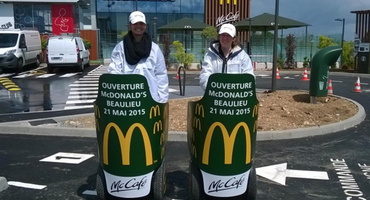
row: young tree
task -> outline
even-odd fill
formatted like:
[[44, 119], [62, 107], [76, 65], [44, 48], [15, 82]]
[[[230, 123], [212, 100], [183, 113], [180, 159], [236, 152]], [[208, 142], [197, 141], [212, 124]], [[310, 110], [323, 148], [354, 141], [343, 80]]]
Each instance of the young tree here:
[[166, 63], [167, 68], [170, 67], [170, 55], [171, 51], [170, 48], [171, 44], [169, 35], [168, 34], [164, 36], [162, 41], [160, 42], [162, 42], [164, 46], [163, 47], [163, 52], [165, 60], [165, 65]]
[[213, 40], [217, 39], [218, 35], [217, 30], [216, 28], [212, 26], [209, 26], [205, 28], [202, 31], [201, 36], [206, 39], [208, 40], [209, 39], [213, 39]]
[[295, 68], [296, 66], [294, 56], [295, 55], [296, 43], [295, 36], [291, 34], [290, 34], [286, 37], [286, 41], [287, 45], [285, 49], [286, 51], [286, 57], [285, 66], [288, 68]]
[[333, 39], [322, 35], [319, 36], [319, 41], [318, 48], [320, 49], [330, 46], [338, 45], [337, 44], [333, 42]]
[[194, 55], [193, 54], [185, 53], [184, 47], [180, 41], [175, 41], [171, 44], [175, 47], [176, 51], [176, 53], [174, 55], [177, 60], [180, 64], [183, 64], [185, 68], [189, 67], [191, 63], [192, 63], [194, 59]]

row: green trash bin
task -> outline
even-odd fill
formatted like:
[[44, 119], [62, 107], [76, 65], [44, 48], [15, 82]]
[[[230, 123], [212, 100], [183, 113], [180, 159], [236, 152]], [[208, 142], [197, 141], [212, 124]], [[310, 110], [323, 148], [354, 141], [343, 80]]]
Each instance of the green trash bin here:
[[324, 48], [315, 54], [312, 60], [311, 65], [310, 82], [309, 89], [309, 93], [311, 97], [311, 100], [312, 101], [314, 97], [323, 97], [328, 95], [328, 79], [329, 73], [328, 75], [329, 67], [331, 66], [337, 61], [340, 55], [342, 50], [341, 47], [337, 46], [331, 46]]
[[364, 73], [369, 74], [370, 72], [370, 53], [368, 52], [358, 52], [357, 55], [357, 72], [360, 73]]

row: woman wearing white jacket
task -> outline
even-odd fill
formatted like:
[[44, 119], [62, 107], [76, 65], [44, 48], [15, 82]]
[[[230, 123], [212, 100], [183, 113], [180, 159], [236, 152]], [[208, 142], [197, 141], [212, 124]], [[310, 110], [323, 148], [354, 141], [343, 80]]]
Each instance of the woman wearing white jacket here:
[[243, 49], [241, 45], [236, 43], [236, 30], [234, 25], [230, 24], [223, 24], [220, 29], [219, 32], [218, 40], [211, 43], [204, 57], [202, 64], [202, 69], [200, 75], [200, 85], [204, 91], [206, 88], [209, 76], [214, 73], [248, 73], [254, 75], [253, 68], [250, 57], [248, 55]]
[[111, 62], [108, 68], [108, 73], [115, 74], [140, 74], [146, 77], [149, 85], [150, 92], [154, 100], [160, 103], [166, 103], [169, 97], [169, 90], [168, 75], [163, 54], [158, 45], [153, 42], [150, 37], [145, 31], [147, 27], [144, 14], [139, 11], [134, 11], [129, 15], [130, 25], [130, 30], [127, 35], [124, 36], [123, 40], [116, 45], [111, 54]]

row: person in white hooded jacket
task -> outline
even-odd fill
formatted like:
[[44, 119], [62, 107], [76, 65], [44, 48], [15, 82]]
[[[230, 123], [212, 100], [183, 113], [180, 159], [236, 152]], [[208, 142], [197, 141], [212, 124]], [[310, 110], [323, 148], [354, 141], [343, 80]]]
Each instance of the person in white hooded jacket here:
[[253, 67], [249, 56], [243, 49], [241, 45], [236, 43], [236, 29], [234, 25], [230, 24], [223, 24], [219, 31], [218, 40], [211, 43], [203, 59], [202, 65], [202, 69], [200, 73], [200, 85], [203, 90], [207, 89], [206, 88], [209, 76], [214, 73], [248, 73], [254, 75]]
[[144, 14], [139, 11], [134, 11], [129, 15], [130, 29], [127, 35], [124, 36], [123, 40], [116, 45], [111, 54], [111, 62], [108, 68], [108, 73], [113, 74], [140, 74], [146, 77], [148, 82], [151, 95], [156, 102], [163, 103], [167, 102], [169, 97], [169, 87], [167, 70], [163, 54], [158, 45], [152, 41], [150, 37], [145, 31], [147, 27]]

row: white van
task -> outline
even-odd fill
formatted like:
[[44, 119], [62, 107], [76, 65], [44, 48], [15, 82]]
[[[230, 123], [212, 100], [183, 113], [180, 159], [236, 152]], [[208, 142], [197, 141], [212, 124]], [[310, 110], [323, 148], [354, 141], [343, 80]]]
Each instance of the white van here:
[[9, 69], [17, 72], [21, 72], [24, 66], [29, 64], [33, 64], [37, 67], [39, 67], [41, 62], [41, 42], [40, 35], [38, 31], [29, 30], [11, 29], [0, 29], [0, 72], [2, 68], [4, 70]]
[[47, 63], [48, 73], [52, 73], [54, 68], [59, 67], [76, 67], [78, 71], [83, 71], [85, 66], [89, 66], [90, 62], [90, 52], [85, 46], [82, 38], [69, 35], [63, 35], [61, 36], [53, 36], [48, 39], [47, 52]]

